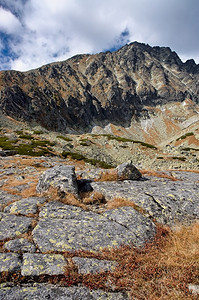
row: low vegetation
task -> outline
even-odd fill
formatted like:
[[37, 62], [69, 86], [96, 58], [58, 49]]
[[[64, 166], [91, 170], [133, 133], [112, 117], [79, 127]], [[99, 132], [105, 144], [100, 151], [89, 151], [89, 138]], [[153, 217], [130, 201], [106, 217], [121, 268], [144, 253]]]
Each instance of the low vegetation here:
[[185, 139], [186, 138], [195, 134], [193, 132], [189, 132], [183, 135], [177, 139], [176, 140], [176, 141]]
[[60, 135], [58, 135], [57, 138], [61, 139], [68, 142], [71, 141], [73, 141], [71, 138]]
[[108, 140], [115, 140], [119, 142], [125, 142], [138, 143], [145, 147], [153, 149], [157, 149], [157, 147], [155, 146], [141, 141], [135, 140], [130, 139], [117, 136], [115, 136], [108, 134], [103, 134], [100, 136], [104, 136], [108, 138]]
[[183, 151], [191, 151], [191, 150], [195, 151], [199, 151], [199, 149], [195, 148], [185, 147], [187, 148], [182, 148]]
[[83, 161], [92, 165], [106, 169], [109, 169], [114, 167], [114, 166], [107, 163], [103, 161], [96, 159], [88, 158], [84, 156], [83, 155], [76, 152], [63, 151], [62, 154], [62, 156], [66, 158], [67, 157], [69, 156], [73, 159], [78, 160], [83, 160]]
[[171, 158], [175, 160], [186, 161], [186, 157], [181, 157], [174, 156]]
[[[52, 155], [52, 152], [50, 147], [48, 146], [52, 146], [55, 144], [51, 142], [46, 140], [40, 140], [42, 141], [36, 140], [32, 140], [26, 143], [21, 142], [20, 137], [18, 139], [10, 140], [6, 137], [0, 137], [0, 147], [4, 150], [12, 150], [16, 151], [16, 154], [25, 155], [35, 156]], [[29, 136], [28, 135], [28, 139], [26, 135], [25, 138], [23, 135], [22, 139], [26, 139], [30, 140]], [[32, 136], [31, 139], [33, 139]]]
[[[91, 289], [102, 289], [106, 291], [111, 291], [113, 286], [115, 291], [127, 292], [131, 299], [145, 299], [149, 300], [160, 299], [168, 300], [172, 299], [181, 300], [197, 300], [198, 296], [191, 293], [188, 288], [189, 284], [199, 285], [199, 224], [196, 223], [188, 227], [182, 227], [173, 232], [168, 228], [159, 225], [154, 242], [149, 243], [143, 248], [136, 248], [132, 246], [122, 246], [118, 248], [106, 249], [99, 252], [79, 251], [72, 253], [67, 252], [62, 254], [70, 261], [68, 266], [65, 271], [65, 275], [56, 275], [52, 276], [48, 275], [32, 276], [23, 276], [18, 272], [11, 274], [2, 271], [0, 278], [0, 283], [7, 282], [11, 282], [18, 284], [33, 282], [57, 284], [63, 286], [69, 286], [81, 284]], [[79, 274], [75, 265], [69, 258], [74, 256], [106, 259], [115, 261], [120, 265], [112, 272], [100, 272], [96, 274]]]

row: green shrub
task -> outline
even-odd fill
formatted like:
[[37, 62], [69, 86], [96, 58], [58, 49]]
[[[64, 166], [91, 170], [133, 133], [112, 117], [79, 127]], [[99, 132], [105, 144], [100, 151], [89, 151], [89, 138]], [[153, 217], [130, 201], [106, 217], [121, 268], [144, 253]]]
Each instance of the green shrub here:
[[182, 148], [182, 150], [187, 151], [194, 150], [195, 151], [199, 151], [199, 149], [195, 148], [191, 148], [187, 147], [186, 148]]
[[21, 134], [20, 136], [19, 134], [19, 138], [30, 140], [34, 138], [30, 135], [25, 134]]
[[172, 157], [172, 159], [183, 161], [186, 161], [186, 158], [184, 157], [174, 157], [176, 156]]
[[23, 135], [24, 134], [23, 130], [19, 130], [15, 131], [18, 135]]
[[32, 140], [32, 145], [36, 146], [34, 147], [41, 146], [45, 146], [50, 145], [48, 146], [53, 146], [56, 144], [53, 142], [51, 142], [47, 140], [34, 140], [33, 142]]
[[157, 147], [155, 146], [141, 141], [135, 140], [130, 139], [117, 136], [115, 136], [108, 134], [103, 134], [100, 136], [104, 136], [108, 138], [108, 140], [115, 140], [119, 142], [127, 142], [138, 143], [145, 147], [153, 149], [157, 149]]
[[33, 133], [38, 135], [43, 134], [43, 131], [39, 130], [35, 130]]
[[189, 136], [191, 136], [195, 134], [192, 132], [188, 132], [190, 133], [187, 133], [183, 135], [177, 139], [176, 140], [176, 141], [184, 139]]
[[65, 158], [68, 156], [69, 156], [73, 159], [80, 160], [82, 160], [95, 166], [98, 166], [105, 169], [109, 169], [114, 167], [114, 166], [107, 163], [106, 162], [95, 159], [90, 159], [76, 152], [73, 152], [63, 151], [62, 154]]
[[59, 138], [65, 141], [69, 141], [67, 142], [72, 141], [73, 141], [71, 138], [67, 137], [65, 137], [60, 135], [56, 137]]

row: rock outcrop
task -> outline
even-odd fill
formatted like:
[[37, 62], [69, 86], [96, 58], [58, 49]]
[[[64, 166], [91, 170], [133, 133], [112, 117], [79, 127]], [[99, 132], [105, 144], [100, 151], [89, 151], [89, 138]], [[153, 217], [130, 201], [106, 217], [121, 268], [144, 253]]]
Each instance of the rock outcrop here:
[[[198, 204], [199, 198], [199, 177], [198, 173], [172, 171], [175, 181], [168, 178], [145, 176], [140, 180], [129, 180], [106, 182], [90, 182], [94, 191], [104, 193], [107, 202], [117, 197], [121, 197], [135, 204], [106, 210], [106, 203], [102, 203], [103, 209], [101, 213], [88, 206], [86, 210], [82, 208], [44, 197], [37, 196], [25, 198], [15, 196], [3, 190], [6, 183], [1, 187], [0, 200], [1, 207], [0, 218], [0, 239], [1, 243], [0, 256], [0, 273], [15, 278], [16, 274], [24, 281], [19, 284], [3, 282], [0, 286], [0, 299], [56, 299], [129, 299], [128, 295], [114, 290], [114, 286], [107, 282], [109, 292], [98, 289], [92, 291], [80, 284], [72, 287], [62, 286], [57, 283], [53, 285], [43, 279], [47, 278], [51, 280], [57, 276], [62, 280], [68, 271], [84, 277], [101, 273], [112, 272], [118, 265], [117, 261], [91, 256], [104, 248], [112, 249], [123, 245], [141, 248], [155, 237], [157, 230], [157, 222], [172, 227], [179, 223], [190, 223], [196, 221], [199, 215], [199, 208]], [[48, 170], [42, 174], [36, 167], [31, 179], [40, 174], [38, 191], [46, 190], [45, 186], [49, 187], [54, 181], [56, 187], [66, 189], [66, 200], [71, 177], [76, 182], [76, 178], [73, 166], [60, 165], [57, 160], [52, 168], [48, 165]], [[18, 161], [13, 173], [7, 172], [7, 177], [22, 174], [29, 176], [26, 169], [19, 169]], [[70, 193], [77, 194], [76, 183], [74, 188]], [[3, 168], [0, 175], [5, 174], [7, 169]], [[46, 175], [53, 174], [48, 182]], [[4, 157], [6, 163], [12, 158]], [[76, 268], [71, 271], [71, 265]], [[45, 158], [41, 158], [43, 164]]]

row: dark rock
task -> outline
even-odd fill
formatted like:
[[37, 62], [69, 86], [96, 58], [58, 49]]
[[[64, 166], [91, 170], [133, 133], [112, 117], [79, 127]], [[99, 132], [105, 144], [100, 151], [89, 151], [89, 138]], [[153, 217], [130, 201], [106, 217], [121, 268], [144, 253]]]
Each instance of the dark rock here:
[[35, 252], [36, 250], [36, 248], [34, 244], [30, 242], [26, 239], [24, 238], [20, 238], [22, 239], [17, 238], [17, 239], [12, 240], [5, 243], [4, 246], [5, 249], [8, 250], [15, 252]]
[[4, 157], [9, 156], [16, 155], [17, 153], [17, 151], [13, 150], [5, 150], [3, 151], [4, 150], [0, 151], [0, 156]]
[[21, 262], [20, 258], [18, 254], [8, 253], [0, 253], [0, 273], [2, 272], [6, 272], [13, 273], [19, 270], [21, 266]]
[[21, 272], [23, 277], [24, 276], [30, 276], [46, 274], [51, 275], [55, 275], [64, 274], [65, 268], [67, 264], [67, 262], [63, 256], [59, 254], [48, 254], [32, 253], [27, 253], [23, 255], [23, 262]]
[[7, 214], [3, 214], [0, 223], [0, 240], [4, 240], [8, 238], [11, 238], [16, 237], [28, 231], [31, 225], [32, 220], [33, 219], [22, 216], [18, 216]]
[[119, 180], [137, 180], [141, 178], [142, 176], [142, 175], [138, 169], [131, 163], [133, 162], [127, 162], [120, 165], [116, 168], [118, 179]]
[[23, 300], [21, 299], [32, 300], [34, 299], [41, 300], [47, 299], [52, 300], [78, 300], [82, 299], [87, 300], [126, 300], [130, 299], [127, 295], [119, 292], [110, 293], [112, 292], [106, 292], [102, 290], [91, 290], [86, 287], [77, 286], [71, 287], [61, 287], [49, 284], [24, 284], [19, 286], [15, 286], [14, 287], [12, 283], [0, 284], [0, 299], [7, 300]]
[[75, 168], [74, 166], [62, 165], [58, 165], [44, 172], [40, 178], [36, 189], [38, 193], [42, 193], [47, 191], [50, 187], [57, 188], [58, 192], [64, 195], [68, 193], [71, 193], [78, 197], [78, 189], [76, 177], [75, 172]]
[[101, 260], [93, 258], [87, 258], [77, 257], [73, 257], [72, 259], [74, 263], [78, 266], [78, 272], [81, 274], [89, 274], [87, 273], [95, 274], [99, 272], [112, 271], [114, 271], [118, 264], [117, 262], [105, 260]]

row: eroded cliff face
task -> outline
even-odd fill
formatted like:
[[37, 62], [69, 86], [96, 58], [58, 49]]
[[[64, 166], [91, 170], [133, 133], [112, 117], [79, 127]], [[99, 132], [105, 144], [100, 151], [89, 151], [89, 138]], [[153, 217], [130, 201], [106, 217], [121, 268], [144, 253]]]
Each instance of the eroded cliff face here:
[[[0, 108], [4, 114], [16, 119], [40, 125], [50, 130], [67, 132], [71, 128], [81, 132], [90, 131], [97, 125], [103, 128], [109, 124], [126, 128], [132, 127], [137, 121], [140, 125], [145, 120], [151, 120], [165, 109], [160, 109], [169, 103], [186, 103], [190, 100], [188, 111], [192, 110], [190, 117], [197, 113], [199, 93], [199, 67], [192, 59], [183, 64], [177, 54], [168, 48], [154, 47], [134, 42], [113, 53], [107, 52], [94, 55], [79, 55], [64, 61], [43, 66], [38, 69], [26, 72], [6, 71], [0, 72]], [[174, 126], [178, 122], [180, 121], [175, 119]], [[160, 111], [156, 110], [158, 106]]]

